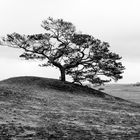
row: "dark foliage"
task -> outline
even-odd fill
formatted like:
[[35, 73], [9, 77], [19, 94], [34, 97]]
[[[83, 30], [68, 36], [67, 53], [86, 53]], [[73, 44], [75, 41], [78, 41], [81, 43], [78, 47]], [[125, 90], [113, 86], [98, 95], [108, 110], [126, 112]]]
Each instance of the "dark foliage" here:
[[28, 60], [31, 59], [41, 59], [44, 63], [40, 66], [54, 66], [60, 69], [61, 76], [61, 80], [64, 81], [66, 80], [65, 75], [70, 75], [74, 82], [80, 83], [86, 81], [87, 81], [93, 84], [100, 85], [104, 83], [104, 82], [108, 82], [112, 79], [117, 80], [122, 78], [122, 74], [124, 69], [124, 67], [121, 62], [118, 61], [122, 58], [118, 54], [112, 53], [109, 49], [110, 45], [106, 42], [102, 42], [98, 39], [95, 39], [93, 36], [76, 32], [76, 28], [72, 23], [59, 19], [56, 20], [52, 18], [48, 18], [47, 20], [43, 21], [42, 26], [46, 31], [46, 34], [25, 35], [21, 35], [17, 33], [10, 34], [2, 40], [6, 43], [5, 44], [9, 46], [23, 49], [25, 51], [19, 56]]

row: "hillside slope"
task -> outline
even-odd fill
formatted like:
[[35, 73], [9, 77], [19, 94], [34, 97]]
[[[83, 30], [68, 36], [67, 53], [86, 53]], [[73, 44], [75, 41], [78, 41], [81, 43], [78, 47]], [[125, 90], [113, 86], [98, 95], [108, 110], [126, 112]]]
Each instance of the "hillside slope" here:
[[64, 140], [115, 140], [113, 139], [119, 140], [140, 139], [140, 105], [135, 103], [130, 102], [122, 99], [111, 96], [102, 92], [78, 85], [69, 83], [68, 82], [64, 83], [60, 81], [54, 79], [50, 79], [37, 77], [17, 77], [15, 78], [11, 78], [0, 82], [0, 139], [3, 140], [27, 140], [31, 139], [36, 140], [51, 140], [49, 139]]

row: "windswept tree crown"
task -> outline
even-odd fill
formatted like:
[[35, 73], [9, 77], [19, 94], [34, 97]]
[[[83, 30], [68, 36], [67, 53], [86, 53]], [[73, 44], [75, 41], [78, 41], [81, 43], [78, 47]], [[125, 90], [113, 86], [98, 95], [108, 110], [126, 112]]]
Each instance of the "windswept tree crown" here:
[[[24, 53], [19, 56], [28, 60], [31, 59], [41, 59], [44, 63], [40, 66], [54, 66], [60, 69], [61, 75], [61, 80], [65, 82], [65, 75], [70, 75], [74, 82], [80, 83], [84, 81], [88, 81], [93, 84], [101, 84], [105, 82], [109, 82], [112, 79], [117, 80], [122, 78], [122, 74], [124, 69], [121, 62], [118, 61], [122, 58], [118, 54], [114, 53], [109, 50], [110, 45], [106, 42], [102, 42], [98, 39], [96, 39], [92, 36], [87, 34], [77, 33], [75, 26], [71, 22], [67, 22], [62, 19], [54, 19], [49, 17], [48, 19], [43, 21], [41, 26], [47, 31], [43, 34], [25, 35], [21, 35], [17, 33], [9, 34], [3, 40], [5, 44], [9, 46], [23, 49]], [[105, 80], [101, 78], [106, 77]]]

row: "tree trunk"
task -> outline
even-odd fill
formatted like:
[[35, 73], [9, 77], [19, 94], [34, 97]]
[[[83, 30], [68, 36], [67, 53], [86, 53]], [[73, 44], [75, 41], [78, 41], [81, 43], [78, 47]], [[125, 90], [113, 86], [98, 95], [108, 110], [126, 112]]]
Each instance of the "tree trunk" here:
[[66, 81], [65, 70], [64, 68], [60, 68], [61, 77], [60, 78], [61, 81]]

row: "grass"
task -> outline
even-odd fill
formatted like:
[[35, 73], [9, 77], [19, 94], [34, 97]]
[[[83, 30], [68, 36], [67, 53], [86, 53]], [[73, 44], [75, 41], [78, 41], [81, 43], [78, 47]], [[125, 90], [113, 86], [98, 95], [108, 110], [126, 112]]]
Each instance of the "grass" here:
[[140, 139], [140, 105], [136, 103], [131, 102], [114, 97], [99, 91], [66, 82], [66, 83], [53, 79], [49, 79], [37, 77], [18, 77], [9, 79], [0, 82], [0, 140], [25, 140], [29, 139], [38, 140], [48, 140], [52, 139], [61, 140], [124, 140], [136, 140]]
[[102, 87], [102, 88], [106, 89], [104, 90], [103, 91], [111, 95], [119, 97], [125, 99], [138, 103], [140, 103], [140, 86], [136, 86], [132, 84], [109, 84]]

